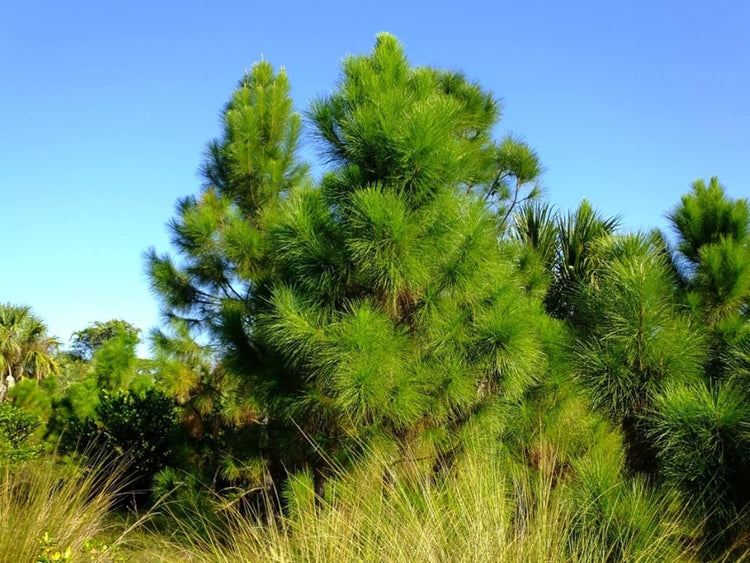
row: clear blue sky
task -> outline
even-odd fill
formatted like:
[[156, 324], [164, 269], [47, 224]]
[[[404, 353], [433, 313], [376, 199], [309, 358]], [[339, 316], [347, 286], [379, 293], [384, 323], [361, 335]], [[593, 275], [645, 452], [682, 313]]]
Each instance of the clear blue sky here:
[[501, 2], [232, 2], [49, 2], [6, 0], [0, 7], [0, 300], [29, 304], [63, 340], [92, 321], [121, 317], [146, 330], [158, 321], [158, 308], [144, 275], [141, 254], [148, 246], [169, 249], [165, 223], [171, 216], [175, 199], [201, 188], [196, 172], [205, 143], [219, 132], [218, 113], [242, 72], [261, 56], [288, 69], [299, 110], [333, 86], [343, 55], [369, 51], [377, 31], [390, 31], [400, 37], [413, 63], [462, 69], [504, 100], [504, 115], [498, 133], [518, 133], [537, 149], [547, 169], [544, 179], [548, 199], [565, 210], [586, 197], [608, 214], [622, 213], [626, 227], [634, 229], [665, 225], [663, 215], [696, 178], [718, 175], [733, 196], [750, 196], [750, 3], [713, 1]]

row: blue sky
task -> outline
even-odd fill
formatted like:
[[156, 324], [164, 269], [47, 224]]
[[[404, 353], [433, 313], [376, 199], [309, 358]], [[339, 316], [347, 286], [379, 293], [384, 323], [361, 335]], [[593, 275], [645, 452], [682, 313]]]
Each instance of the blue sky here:
[[219, 112], [243, 71], [262, 56], [288, 69], [298, 110], [333, 87], [343, 55], [369, 51], [377, 31], [390, 31], [401, 39], [412, 62], [464, 70], [503, 100], [504, 115], [497, 134], [516, 133], [537, 149], [547, 170], [543, 182], [550, 200], [564, 210], [586, 197], [607, 214], [621, 214], [628, 229], [665, 226], [663, 215], [696, 178], [718, 175], [733, 197], [750, 197], [750, 3], [678, 1], [538, 2], [198, 2], [49, 2], [6, 0], [0, 7], [0, 301], [30, 304], [62, 340], [92, 321], [123, 318], [145, 330], [158, 322], [158, 307], [144, 275], [142, 253], [147, 247], [170, 248], [165, 227], [177, 198], [201, 189], [197, 170], [205, 143], [219, 133]]

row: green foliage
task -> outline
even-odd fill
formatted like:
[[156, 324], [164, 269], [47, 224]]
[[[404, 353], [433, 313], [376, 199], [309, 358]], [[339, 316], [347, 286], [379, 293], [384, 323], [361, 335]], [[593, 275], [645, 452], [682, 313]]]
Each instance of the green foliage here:
[[[148, 259], [154, 288], [162, 296], [168, 316], [185, 318], [181, 336], [156, 338], [168, 348], [157, 383], [184, 404], [183, 419], [195, 439], [206, 441], [204, 429], [210, 423], [213, 439], [236, 432], [234, 443], [243, 443], [254, 425], [258, 443], [237, 457], [247, 466], [251, 452], [259, 452], [275, 471], [309, 463], [320, 470], [325, 455], [346, 458], [368, 441], [408, 437], [435, 456], [455, 446], [451, 432], [493, 396], [515, 401], [540, 377], [545, 359], [537, 338], [543, 312], [523, 273], [513, 250], [498, 246], [497, 214], [509, 197], [508, 213], [518, 201], [520, 188], [535, 181], [542, 170], [535, 152], [515, 139], [494, 143], [491, 133], [500, 111], [494, 97], [459, 73], [410, 66], [399, 43], [389, 34], [380, 34], [371, 55], [347, 57], [338, 89], [314, 103], [309, 115], [332, 166], [319, 187], [311, 186], [294, 154], [299, 118], [292, 114], [285, 74], [273, 74], [267, 64], [258, 65], [242, 83], [225, 111], [225, 135], [211, 146], [205, 165], [207, 184], [200, 198], [181, 201], [172, 229], [182, 263], [152, 253]], [[202, 361], [189, 351], [193, 333], [207, 335], [211, 350]], [[280, 134], [256, 134], [258, 122], [277, 124]], [[501, 193], [509, 181], [514, 194]], [[234, 467], [226, 457], [218, 464]]]
[[750, 323], [738, 317], [734, 317], [720, 323], [717, 328], [720, 340], [726, 344], [721, 362], [723, 372], [729, 374], [728, 379], [735, 380], [746, 391], [750, 390]]
[[[487, 166], [495, 150], [489, 134], [497, 112], [497, 103], [477, 86], [454, 73], [410, 66], [396, 40], [381, 34], [371, 55], [347, 59], [338, 91], [313, 105], [312, 118], [335, 168], [324, 180], [321, 191], [301, 187], [283, 204], [270, 230], [280, 266], [281, 279], [273, 284], [269, 310], [260, 316], [261, 334], [285, 363], [283, 398], [271, 399], [277, 420], [292, 419], [316, 442], [325, 443], [328, 452], [349, 448], [346, 442], [386, 435], [412, 435], [416, 443], [430, 443], [434, 455], [448, 447], [447, 431], [494, 394], [518, 398], [538, 376], [543, 356], [537, 339], [540, 310], [522, 291], [512, 263], [499, 250], [495, 219], [484, 201], [463, 190], [493, 173]], [[505, 153], [523, 181], [531, 173]]]
[[[294, 160], [301, 131], [301, 118], [293, 110], [288, 79], [284, 70], [276, 73], [268, 62], [259, 62], [243, 78], [224, 111], [224, 133], [223, 138], [210, 144], [206, 162], [203, 168], [205, 179], [223, 195], [235, 202], [245, 215], [253, 215], [299, 181], [306, 173], [306, 167]], [[184, 242], [201, 242], [200, 237], [188, 236]], [[199, 234], [194, 230], [191, 235]]]
[[[677, 235], [675, 253], [662, 233], [615, 235], [620, 220], [596, 212], [586, 200], [564, 216], [537, 199], [543, 167], [534, 149], [514, 137], [493, 138], [501, 107], [492, 94], [459, 72], [412, 66], [395, 37], [383, 33], [369, 54], [346, 57], [336, 89], [313, 103], [308, 115], [314, 136], [328, 162], [320, 181], [314, 181], [297, 155], [303, 119], [294, 112], [287, 75], [261, 61], [239, 83], [222, 113], [222, 133], [205, 151], [202, 193], [179, 200], [170, 228], [175, 257], [148, 252], [146, 260], [153, 288], [161, 299], [167, 328], [151, 332], [153, 360], [137, 359], [138, 330], [122, 320], [94, 324], [75, 334], [71, 354], [54, 356], [56, 344], [26, 307], [0, 307], [0, 369], [15, 385], [0, 402], [1, 451], [14, 462], [38, 452], [31, 437], [43, 419], [47, 438], [66, 451], [94, 446], [131, 460], [132, 491], [152, 485], [161, 513], [155, 525], [181, 531], [181, 556], [203, 559], [424, 560], [692, 560], [702, 547], [744, 538], [750, 492], [745, 477], [750, 469], [750, 215], [746, 201], [729, 199], [716, 179], [698, 181], [669, 216]], [[42, 537], [41, 558], [86, 551], [58, 529]]]
[[51, 563], [54, 561], [70, 561], [72, 558], [72, 551], [70, 547], [65, 548], [64, 550], [58, 549], [58, 546], [54, 539], [50, 537], [48, 532], [45, 532], [39, 541], [39, 551], [36, 557], [36, 563]]
[[736, 315], [747, 317], [750, 300], [750, 211], [746, 199], [730, 199], [714, 176], [707, 186], [702, 179], [694, 182], [691, 193], [683, 196], [680, 204], [670, 213], [669, 218], [678, 236], [678, 250], [683, 263], [682, 271], [690, 302], [713, 328], [718, 322]]
[[266, 259], [265, 236], [261, 212], [275, 207], [281, 197], [306, 177], [306, 167], [295, 159], [301, 128], [300, 116], [292, 111], [288, 80], [284, 71], [275, 73], [269, 63], [263, 62], [255, 65], [241, 81], [224, 111], [224, 135], [209, 145], [202, 171], [207, 184], [200, 198], [186, 198], [177, 204], [178, 217], [170, 225], [174, 244], [185, 262], [176, 265], [169, 257], [160, 257], [152, 250], [146, 257], [154, 289], [162, 296], [169, 311], [174, 316], [187, 316], [202, 323], [202, 328], [215, 331], [239, 347], [245, 345], [247, 340], [231, 311], [238, 306], [242, 307], [249, 294], [249, 284], [263, 274]]
[[494, 165], [498, 170], [491, 185], [486, 190], [486, 199], [498, 207], [498, 212], [501, 217], [500, 227], [503, 231], [507, 222], [517, 205], [530, 201], [537, 197], [541, 190], [536, 184], [523, 197], [521, 192], [526, 185], [537, 182], [543, 171], [538, 154], [526, 144], [512, 137], [506, 137], [497, 148], [494, 157]]
[[619, 222], [619, 218], [602, 218], [591, 206], [588, 201], [583, 200], [575, 212], [569, 213], [566, 218], [559, 218], [560, 260], [558, 267], [558, 275], [565, 280], [578, 281], [585, 281], [592, 275], [594, 268], [594, 251], [596, 243], [602, 238], [611, 235], [617, 227]]
[[[196, 342], [192, 337], [186, 322], [176, 319], [170, 324], [174, 334], [169, 334], [160, 330], [154, 330], [151, 335], [152, 344], [157, 360], [156, 386], [167, 395], [173, 397], [181, 404], [185, 404], [198, 397], [203, 397], [197, 402], [202, 405], [196, 409], [204, 414], [214, 410], [214, 401], [205, 395], [205, 390], [216, 389], [218, 376], [210, 351]], [[217, 390], [218, 395], [225, 395], [225, 389]]]
[[749, 440], [748, 427], [748, 374], [750, 345], [748, 315], [750, 300], [750, 215], [747, 200], [729, 198], [714, 176], [708, 184], [701, 180], [696, 181], [669, 217], [677, 234], [685, 301], [700, 322], [705, 323], [710, 344], [705, 381], [695, 385], [671, 386], [659, 397], [654, 415], [654, 435], [657, 441], [664, 476], [698, 507], [698, 514], [712, 514], [706, 521], [706, 534], [716, 534], [725, 543], [741, 526], [723, 529], [747, 508], [750, 497], [746, 481]]
[[718, 243], [723, 239], [730, 238], [737, 242], [745, 240], [750, 233], [750, 211], [746, 200], [731, 200], [727, 198], [723, 187], [719, 182], [717, 177], [712, 177], [707, 186], [704, 180], [698, 180], [692, 184], [692, 192], [682, 197], [681, 202], [668, 216], [679, 237], [678, 249], [686, 259], [695, 264], [700, 262], [700, 251], [703, 246]]
[[64, 401], [69, 407], [72, 415], [82, 420], [95, 417], [96, 408], [99, 403], [100, 390], [98, 385], [98, 381], [95, 376], [91, 375], [85, 379], [70, 386], [67, 391]]
[[[493, 96], [459, 73], [412, 66], [394, 37], [381, 33], [371, 54], [346, 58], [336, 90], [313, 103], [308, 116], [330, 166], [316, 186], [295, 156], [299, 118], [292, 113], [286, 77], [263, 62], [244, 79], [224, 112], [224, 135], [210, 146], [204, 167], [206, 185], [200, 197], [182, 200], [171, 226], [179, 260], [149, 254], [152, 282], [172, 323], [170, 333], [155, 333], [156, 385], [179, 402], [184, 431], [180, 459], [201, 474], [214, 473], [213, 487], [236, 485], [264, 489], [271, 480], [286, 479], [284, 503], [290, 517], [308, 513], [337, 486], [324, 484], [333, 467], [366, 473], [361, 451], [378, 451], [404, 478], [445, 476], [467, 455], [498, 455], [527, 470], [552, 472], [570, 502], [587, 507], [571, 528], [571, 538], [589, 529], [603, 547], [599, 558], [628, 559], [664, 531], [658, 518], [677, 506], [639, 478], [622, 483], [627, 470], [642, 470], [671, 482], [666, 467], [678, 458], [651, 432], [663, 406], [658, 400], [673, 385], [701, 386], [716, 357], [723, 377], [743, 386], [746, 244], [736, 226], [741, 205], [716, 204], [713, 186], [684, 199], [690, 210], [673, 214], [685, 239], [677, 247], [690, 254], [685, 240], [701, 240], [690, 279], [675, 264], [662, 234], [614, 236], [619, 219], [602, 216], [585, 201], [565, 217], [535, 201], [542, 167], [535, 151], [515, 138], [492, 139], [500, 108]], [[688, 224], [704, 222], [709, 215], [716, 227], [696, 231]], [[166, 472], [163, 483], [174, 483], [176, 474]], [[512, 216], [511, 238], [503, 236]], [[271, 122], [275, 132], [258, 133]]]
[[117, 327], [113, 336], [104, 341], [94, 354], [91, 362], [92, 372], [96, 376], [99, 389], [112, 390], [128, 388], [130, 381], [135, 374], [137, 359], [135, 350], [138, 343], [138, 334], [121, 327]]
[[33, 408], [47, 420], [46, 438], [51, 447], [60, 447], [66, 451], [87, 445], [82, 442], [81, 429], [98, 420], [97, 410], [101, 405], [103, 393], [115, 393], [128, 390], [141, 397], [154, 387], [153, 367], [149, 361], [137, 358], [138, 331], [123, 321], [111, 321], [107, 323], [97, 323], [88, 328], [102, 328], [102, 339], [90, 360], [69, 356], [66, 362], [66, 372], [58, 378], [49, 378], [36, 387], [23, 394], [15, 390], [12, 394], [28, 408]]
[[719, 242], [701, 246], [699, 253], [699, 260], [693, 285], [699, 295], [706, 310], [709, 322], [746, 312], [750, 299], [750, 246], [748, 242], [740, 243], [731, 238], [722, 238]]
[[723, 531], [750, 499], [747, 475], [750, 470], [750, 402], [745, 391], [731, 385], [715, 385], [674, 383], [666, 387], [655, 399], [654, 404], [652, 433], [657, 443], [664, 476], [682, 492], [701, 518], [710, 513], [708, 528], [715, 533]]
[[[273, 426], [256, 424], [269, 416], [257, 408], [264, 403], [273, 384], [265, 377], [273, 362], [256, 338], [257, 309], [264, 304], [266, 279], [271, 274], [275, 253], [271, 251], [268, 224], [294, 187], [307, 182], [307, 167], [296, 158], [301, 130], [301, 116], [293, 112], [288, 79], [283, 69], [276, 73], [268, 62], [256, 63], [238, 85], [223, 113], [223, 135], [209, 145], [202, 168], [205, 185], [200, 197], [188, 197], [178, 203], [177, 216], [170, 225], [174, 245], [181, 257], [178, 261], [150, 250], [147, 261], [153, 287], [163, 300], [166, 316], [172, 319], [170, 330], [152, 335], [156, 357], [155, 385], [179, 402], [183, 431], [178, 450], [188, 469], [196, 467], [227, 476], [231, 482], [247, 472], [241, 470], [267, 441]], [[208, 341], [208, 346], [198, 344], [198, 340]]]
[[128, 466], [137, 482], [149, 485], [152, 477], [165, 465], [171, 454], [171, 438], [175, 428], [176, 419], [173, 400], [152, 389], [141, 395], [131, 391], [102, 392], [100, 401], [96, 408], [96, 420], [89, 419], [81, 422], [78, 429], [80, 433], [80, 446], [89, 449], [95, 445], [108, 454], [126, 457], [129, 461]]
[[[715, 178], [708, 187], [699, 181], [670, 216], [678, 236], [677, 267], [662, 234], [611, 236], [615, 222], [602, 222], [590, 208], [568, 217], [567, 223], [560, 222], [558, 234], [558, 261], [553, 267], [554, 280], [546, 299], [551, 312], [569, 319], [579, 335], [575, 355], [578, 377], [595, 405], [622, 424], [629, 468], [659, 477], [666, 486], [682, 493], [682, 502], [693, 502], [692, 511], [708, 540], [719, 534], [724, 542], [732, 539], [725, 527], [747, 507], [748, 499], [743, 478], [746, 453], [747, 360], [747, 206], [744, 200], [729, 200]], [[552, 244], [541, 244], [543, 233], [551, 231], [546, 209], [528, 207], [516, 219], [517, 238], [540, 254]]]
[[1, 403], [0, 408], [0, 462], [18, 463], [38, 455], [43, 448], [33, 440], [33, 434], [42, 422], [39, 417], [7, 403]]
[[186, 472], [167, 467], [158, 472], [153, 478], [152, 495], [165, 505], [166, 517], [156, 523], [167, 526], [172, 522], [179, 522], [181, 533], [190, 538], [199, 538], [207, 540], [220, 534], [224, 523], [221, 517], [221, 505], [222, 499], [206, 484], [196, 477], [194, 473]]
[[680, 312], [674, 300], [674, 279], [658, 236], [630, 235], [602, 240], [596, 253], [597, 267], [594, 284], [584, 294], [590, 326], [579, 340], [576, 353], [579, 375], [594, 404], [622, 424], [627, 438], [629, 464], [632, 469], [653, 471], [655, 466], [654, 451], [643, 425], [642, 417], [650, 408], [654, 394], [670, 381], [700, 381], [706, 354], [706, 339], [702, 331]]
[[8, 393], [8, 397], [12, 402], [14, 406], [38, 415], [45, 423], [50, 417], [53, 410], [53, 401], [57, 393], [57, 383], [55, 375], [45, 378], [42, 382], [38, 382], [31, 380], [23, 380], [17, 383]]
[[317, 134], [324, 143], [325, 150], [331, 161], [344, 169], [337, 179], [332, 179], [328, 186], [335, 200], [368, 185], [382, 183], [405, 195], [411, 204], [423, 201], [442, 187], [464, 184], [477, 185], [487, 177], [486, 161], [491, 155], [490, 131], [499, 114], [499, 105], [491, 96], [456, 72], [445, 72], [430, 68], [411, 68], [398, 41], [391, 34], [378, 34], [375, 48], [370, 56], [351, 56], [344, 60], [340, 89], [329, 97], [316, 101], [310, 112]]
[[[268, 478], [268, 466], [258, 455], [266, 436], [263, 426], [258, 423], [258, 410], [241, 381], [217, 362], [216, 355], [209, 347], [200, 344], [192, 337], [186, 323], [174, 319], [169, 332], [157, 331], [152, 332], [152, 342], [156, 357], [155, 386], [177, 402], [181, 426], [173, 442], [175, 451], [174, 460], [186, 473], [197, 471], [205, 475], [214, 474], [211, 478], [206, 477], [217, 488], [245, 486], [256, 487], [264, 486]], [[186, 497], [181, 492], [175, 502], [180, 505], [184, 500], [191, 505], [203, 503], [190, 496]]]
[[[553, 267], [554, 279], [546, 299], [547, 308], [551, 314], [559, 318], [568, 319], [579, 327], [585, 326], [589, 320], [586, 313], [578, 310], [586, 306], [585, 291], [591, 285], [596, 267], [596, 249], [599, 242], [613, 234], [620, 220], [616, 217], [604, 218], [595, 211], [587, 201], [583, 200], [575, 212], [568, 212], [567, 217], [557, 217], [557, 255]], [[550, 220], [541, 216], [535, 221]]]
[[514, 220], [514, 236], [524, 244], [533, 248], [540, 256], [546, 267], [552, 271], [558, 254], [558, 231], [557, 214], [549, 203], [531, 202], [521, 206]]
[[121, 337], [123, 332], [137, 339], [140, 330], [123, 320], [114, 319], [109, 321], [103, 322], [98, 321], [93, 323], [86, 328], [73, 333], [71, 340], [70, 352], [74, 358], [87, 361], [91, 359], [95, 352], [98, 350], [109, 340], [116, 337]]
[[588, 339], [581, 342], [578, 360], [583, 380], [592, 393], [595, 404], [609, 410], [614, 417], [621, 418], [631, 416], [647, 404], [650, 394], [666, 379], [690, 380], [699, 377], [703, 356], [704, 344], [699, 333], [691, 325], [689, 320], [679, 315], [673, 300], [673, 279], [654, 238], [636, 237], [615, 238], [604, 252], [604, 266], [597, 272], [597, 289], [588, 294], [592, 311], [598, 311], [598, 322], [592, 329]]

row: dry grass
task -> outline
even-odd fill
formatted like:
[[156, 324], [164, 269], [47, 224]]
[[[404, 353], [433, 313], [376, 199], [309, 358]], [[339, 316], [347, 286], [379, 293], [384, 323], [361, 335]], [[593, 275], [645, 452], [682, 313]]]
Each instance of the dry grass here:
[[[45, 532], [61, 552], [70, 547], [73, 560], [153, 562], [170, 561], [216, 562], [221, 561], [327, 562], [332, 561], [422, 562], [653, 561], [692, 561], [697, 559], [693, 531], [685, 529], [674, 503], [654, 494], [641, 482], [597, 478], [607, 468], [593, 460], [575, 471], [579, 476], [563, 475], [553, 453], [541, 454], [533, 470], [509, 456], [469, 456], [455, 461], [449, 474], [437, 478], [429, 464], [394, 463], [373, 455], [329, 481], [323, 499], [315, 495], [311, 475], [303, 473], [292, 479], [282, 495], [286, 507], [285, 516], [270, 521], [243, 513], [237, 504], [216, 499], [215, 507], [227, 525], [220, 527], [207, 523], [202, 534], [191, 533], [204, 517], [199, 510], [190, 518], [172, 520], [172, 528], [150, 531], [141, 525], [154, 513], [170, 514], [170, 499], [159, 503], [148, 516], [116, 520], [109, 511], [122, 482], [123, 471], [105, 465], [94, 471], [72, 469], [44, 460], [3, 472], [0, 487], [0, 562], [36, 562]], [[104, 539], [116, 549], [92, 557], [83, 544], [91, 538]], [[737, 552], [725, 560], [737, 560]], [[597, 483], [607, 486], [596, 492]]]
[[72, 557], [85, 551], [84, 542], [114, 532], [107, 523], [108, 513], [123, 482], [123, 471], [113, 464], [104, 464], [89, 470], [63, 465], [52, 460], [34, 460], [19, 466], [0, 468], [0, 559], [3, 563], [36, 562], [43, 549], [44, 543], [52, 556], [57, 550], [62, 554], [69, 549]]
[[178, 559], [194, 561], [298, 561], [313, 562], [346, 561], [400, 562], [407, 561], [446, 562], [609, 561], [692, 561], [691, 551], [679, 541], [679, 529], [669, 515], [674, 513], [665, 501], [653, 500], [645, 488], [626, 486], [608, 501], [614, 507], [597, 522], [585, 519], [591, 507], [578, 506], [566, 486], [556, 484], [555, 470], [530, 471], [508, 462], [466, 459], [446, 479], [416, 478], [376, 460], [360, 464], [357, 470], [331, 482], [324, 499], [316, 499], [311, 476], [303, 474], [294, 479], [285, 494], [290, 514], [272, 525], [233, 513], [229, 531], [202, 539], [192, 534], [172, 544], [170, 550]]

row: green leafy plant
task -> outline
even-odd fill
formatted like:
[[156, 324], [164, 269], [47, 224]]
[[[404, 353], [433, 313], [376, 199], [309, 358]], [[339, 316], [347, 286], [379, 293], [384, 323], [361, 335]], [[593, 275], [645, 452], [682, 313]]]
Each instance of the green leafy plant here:
[[71, 548], [68, 547], [63, 550], [59, 549], [57, 544], [46, 531], [39, 541], [39, 552], [36, 559], [36, 563], [51, 563], [55, 561], [71, 561], [73, 556]]
[[7, 403], [0, 403], [0, 463], [4, 462], [17, 463], [36, 456], [41, 453], [43, 446], [33, 439], [33, 434], [41, 424], [41, 420], [38, 415], [31, 413]]
[[[507, 215], [532, 193], [520, 194], [542, 171], [535, 151], [516, 139], [492, 140], [492, 129], [499, 115], [499, 104], [491, 95], [459, 73], [411, 65], [395, 37], [381, 33], [371, 54], [345, 60], [339, 89], [313, 103], [309, 116], [332, 167], [318, 186], [312, 186], [295, 154], [300, 118], [291, 112], [286, 75], [261, 62], [242, 80], [225, 110], [223, 137], [211, 145], [204, 168], [206, 185], [200, 197], [182, 201], [172, 228], [181, 263], [150, 252], [148, 262], [153, 283], [170, 317], [181, 317], [188, 331], [204, 331], [217, 355], [214, 369], [178, 369], [175, 363], [162, 373], [202, 423], [209, 419], [248, 437], [247, 427], [256, 426], [258, 464], [243, 458], [242, 464], [267, 468], [282, 480], [288, 469], [309, 465], [323, 478], [326, 455], [345, 461], [367, 441], [411, 438], [425, 454], [440, 458], [460, 446], [453, 431], [495, 396], [517, 399], [538, 379], [545, 360], [537, 336], [543, 314], [537, 297], [523, 290], [517, 261], [498, 245], [498, 213]], [[245, 414], [231, 418], [200, 409], [197, 399], [219, 381], [226, 392], [216, 409]]]
[[175, 406], [173, 400], [154, 390], [150, 389], [141, 395], [132, 391], [103, 392], [96, 410], [96, 419], [89, 419], [80, 422], [77, 429], [80, 437], [78, 444], [86, 450], [101, 451], [117, 457], [122, 456], [128, 460], [128, 466], [132, 476], [131, 489], [142, 492], [150, 486], [152, 477], [164, 467], [172, 452], [171, 441], [176, 422]]

